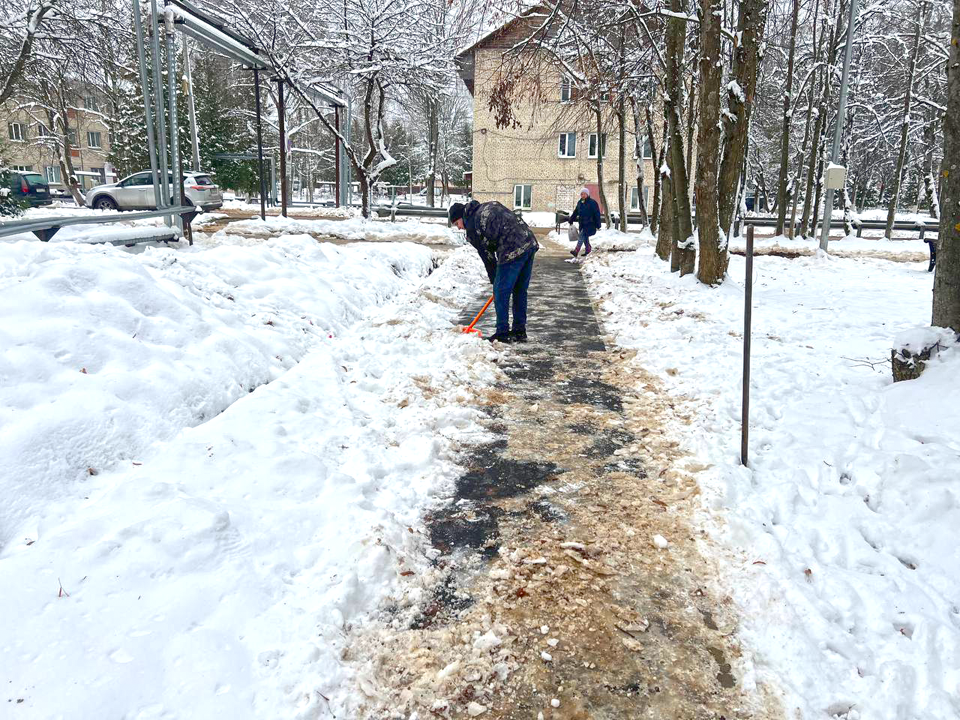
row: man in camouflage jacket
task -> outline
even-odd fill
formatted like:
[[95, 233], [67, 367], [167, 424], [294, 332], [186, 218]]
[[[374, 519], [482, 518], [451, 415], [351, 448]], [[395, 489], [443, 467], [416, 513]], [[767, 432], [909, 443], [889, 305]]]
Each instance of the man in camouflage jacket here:
[[[527, 292], [533, 269], [534, 255], [539, 248], [535, 235], [523, 221], [501, 203], [494, 201], [483, 203], [472, 201], [466, 205], [455, 203], [450, 207], [449, 216], [451, 224], [466, 231], [468, 241], [478, 252], [493, 285], [497, 322], [496, 334], [487, 339], [502, 342], [526, 342]], [[511, 297], [513, 310], [513, 325], [511, 331], [509, 314]]]

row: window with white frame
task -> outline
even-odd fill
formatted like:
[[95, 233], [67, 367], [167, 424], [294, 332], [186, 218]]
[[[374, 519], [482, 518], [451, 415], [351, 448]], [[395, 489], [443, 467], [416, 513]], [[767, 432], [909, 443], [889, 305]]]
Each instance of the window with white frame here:
[[14, 171], [21, 172], [33, 172], [33, 165], [13, 165], [12, 168]]
[[98, 149], [102, 147], [101, 140], [101, 131], [88, 131], [87, 134], [88, 147]]
[[[631, 198], [630, 205], [631, 211], [639, 211], [639, 194], [638, 189], [635, 185], [631, 190]], [[644, 187], [644, 206], [649, 209], [649, 187]]]
[[59, 166], [46, 166], [44, 169], [44, 174], [48, 184], [62, 184], [62, 178], [61, 171]]
[[561, 81], [560, 92], [560, 103], [570, 103], [572, 100], [572, 80], [568, 77], [563, 77]]
[[558, 156], [561, 158], [576, 158], [576, 146], [577, 132], [566, 132], [560, 134], [559, 137]]
[[[589, 143], [588, 156], [591, 158], [597, 158], [598, 153], [597, 150], [597, 144], [598, 137], [597, 133], [590, 133], [589, 138]], [[607, 134], [603, 133], [600, 137], [600, 153], [601, 157], [605, 157], [606, 151], [606, 144]]]
[[17, 122], [8, 123], [8, 131], [9, 139], [13, 141], [21, 142], [26, 139], [26, 127], [23, 123]]
[[78, 145], [77, 138], [77, 134], [76, 130], [70, 129], [67, 132], [67, 137], [68, 143], [72, 146], [76, 147]]
[[42, 123], [37, 124], [38, 137], [50, 137], [52, 134], [50, 130], [47, 126]]
[[514, 209], [529, 210], [532, 206], [532, 184], [519, 184], [514, 186]]
[[99, 112], [100, 110], [98, 99], [94, 96], [87, 96], [83, 98], [84, 108], [92, 112]]
[[[643, 140], [643, 159], [652, 159], [653, 157], [652, 147], [651, 146], [649, 136], [645, 136]], [[636, 158], [637, 156], [636, 151], [636, 147], [635, 145], [633, 157]]]

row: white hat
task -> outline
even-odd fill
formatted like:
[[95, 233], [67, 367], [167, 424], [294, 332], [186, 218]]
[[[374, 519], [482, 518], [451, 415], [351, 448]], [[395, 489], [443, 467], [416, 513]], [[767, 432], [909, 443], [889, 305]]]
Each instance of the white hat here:
[[580, 192], [581, 194], [586, 193], [589, 198], [590, 194], [590, 191], [588, 187], [585, 186], [581, 188]]

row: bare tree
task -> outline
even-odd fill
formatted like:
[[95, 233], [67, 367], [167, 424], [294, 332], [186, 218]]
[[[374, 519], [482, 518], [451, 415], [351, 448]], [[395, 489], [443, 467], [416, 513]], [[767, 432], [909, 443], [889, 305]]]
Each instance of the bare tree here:
[[726, 269], [726, 238], [720, 235], [718, 186], [720, 163], [720, 89], [723, 73], [723, 64], [720, 57], [723, 10], [723, 0], [705, 0], [700, 9], [700, 121], [697, 139], [698, 154], [695, 191], [697, 205], [700, 258], [697, 279], [706, 284], [716, 284], [721, 281]]
[[943, 136], [944, 142], [944, 159], [942, 169], [942, 192], [943, 200], [939, 231], [937, 259], [934, 282], [932, 324], [941, 327], [949, 327], [960, 334], [960, 0], [954, 0], [949, 58], [947, 73], [947, 97]]
[[927, 0], [918, 0], [915, 32], [911, 57], [908, 69], [900, 134], [899, 150], [894, 175], [886, 223], [885, 236], [888, 240], [891, 237], [897, 209], [899, 204], [902, 178], [908, 150], [908, 138], [911, 124], [910, 119], [911, 107], [913, 99], [913, 90], [921, 39], [925, 26]]

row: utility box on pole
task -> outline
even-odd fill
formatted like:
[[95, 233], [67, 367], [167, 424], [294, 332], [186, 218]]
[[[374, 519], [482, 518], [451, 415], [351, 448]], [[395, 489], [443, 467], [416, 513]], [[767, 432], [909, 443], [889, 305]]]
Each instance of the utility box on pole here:
[[829, 163], [825, 171], [824, 181], [826, 190], [841, 190], [844, 186], [846, 175], [846, 167], [831, 163]]

